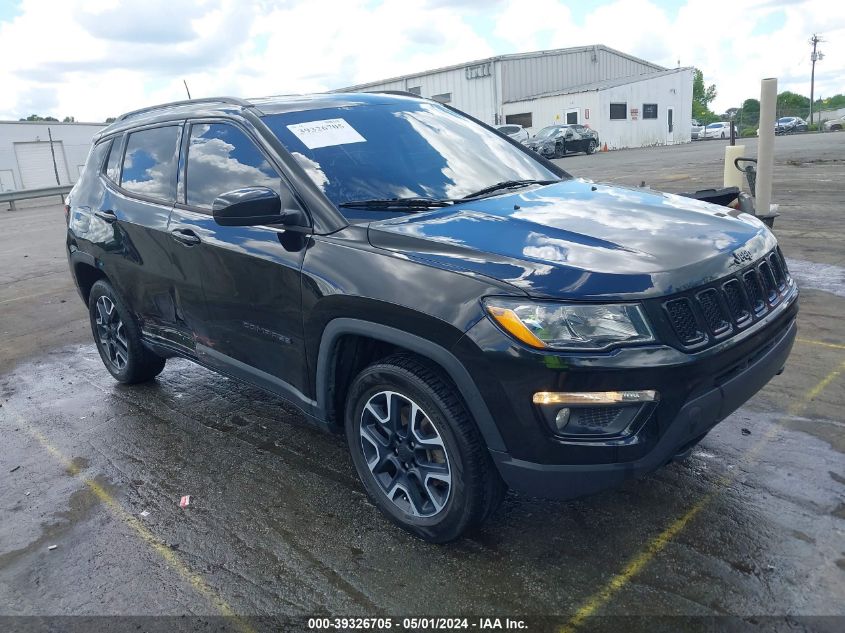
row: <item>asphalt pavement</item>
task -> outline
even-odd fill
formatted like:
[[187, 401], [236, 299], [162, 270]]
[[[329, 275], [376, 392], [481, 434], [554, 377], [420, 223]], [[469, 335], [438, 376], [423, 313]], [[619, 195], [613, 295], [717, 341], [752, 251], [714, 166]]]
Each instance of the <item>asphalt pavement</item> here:
[[[550, 625], [587, 629], [601, 621], [632, 629], [632, 622], [611, 617], [636, 614], [652, 631], [658, 621], [677, 631], [695, 625], [766, 631], [798, 624], [805, 630], [842, 630], [845, 625], [845, 297], [845, 231], [841, 220], [845, 195], [845, 137], [844, 133], [777, 138], [774, 201], [780, 205], [775, 231], [802, 290], [799, 338], [785, 372], [709, 434], [689, 458], [616, 490], [569, 503], [510, 495], [490, 524], [478, 533], [446, 546], [427, 545], [392, 526], [364, 497], [342, 438], [315, 430], [285, 402], [181, 360], [171, 360], [156, 382], [129, 387], [116, 384], [102, 366], [91, 338], [86, 309], [73, 288], [64, 253], [64, 216], [55, 203], [0, 214], [0, 630], [39, 624], [42, 617], [79, 616], [194, 616], [172, 620], [143, 620], [145, 629], [224, 616], [243, 630], [264, 629], [264, 621], [234, 618], [252, 616], [294, 617], [289, 628], [307, 631], [307, 616], [393, 616], [400, 631], [401, 616], [555, 616]], [[557, 162], [579, 177], [678, 192], [721, 184], [723, 141], [707, 141], [684, 145], [566, 157]], [[178, 506], [183, 494], [192, 497], [188, 508]], [[754, 156], [756, 139], [746, 143]]]

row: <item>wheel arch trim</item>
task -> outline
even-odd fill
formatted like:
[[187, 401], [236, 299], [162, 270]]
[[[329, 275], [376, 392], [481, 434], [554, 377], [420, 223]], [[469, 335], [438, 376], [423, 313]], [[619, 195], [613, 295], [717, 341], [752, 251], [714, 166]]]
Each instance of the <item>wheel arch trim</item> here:
[[493, 418], [478, 388], [469, 373], [460, 361], [448, 350], [426, 339], [386, 325], [352, 318], [339, 317], [329, 322], [323, 332], [318, 353], [316, 379], [317, 405], [322, 417], [325, 419], [330, 399], [330, 375], [333, 355], [340, 337], [347, 335], [363, 336], [389, 343], [409, 350], [438, 364], [448, 375], [458, 388], [489, 450], [505, 451], [506, 447]]

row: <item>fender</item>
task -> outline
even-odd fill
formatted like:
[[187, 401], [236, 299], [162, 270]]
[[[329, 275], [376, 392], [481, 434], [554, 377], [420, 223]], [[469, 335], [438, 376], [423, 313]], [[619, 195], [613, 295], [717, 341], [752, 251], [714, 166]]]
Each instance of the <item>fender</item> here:
[[505, 445], [486, 404], [472, 378], [460, 361], [448, 350], [430, 341], [386, 325], [356, 319], [340, 317], [330, 321], [324, 330], [321, 338], [317, 363], [316, 387], [317, 393], [317, 409], [321, 418], [326, 419], [329, 401], [328, 374], [331, 368], [331, 355], [340, 336], [349, 334], [365, 336], [408, 349], [435, 362], [445, 370], [460, 391], [487, 445], [489, 450], [506, 451]]

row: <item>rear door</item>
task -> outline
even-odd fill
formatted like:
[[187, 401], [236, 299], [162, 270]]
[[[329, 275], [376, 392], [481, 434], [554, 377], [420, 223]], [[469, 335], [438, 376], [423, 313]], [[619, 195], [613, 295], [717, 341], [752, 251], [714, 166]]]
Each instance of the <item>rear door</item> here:
[[202, 360], [227, 372], [297, 398], [304, 385], [305, 374], [301, 308], [300, 273], [308, 237], [279, 227], [226, 227], [216, 224], [210, 212], [214, 199], [223, 193], [244, 187], [265, 186], [279, 192], [284, 200], [293, 200], [293, 195], [252, 132], [232, 121], [220, 120], [193, 121], [187, 130], [185, 167], [183, 175], [185, 199], [180, 199], [171, 216], [169, 232], [184, 235], [189, 242], [178, 249], [174, 261], [181, 288], [194, 293], [200, 283], [206, 297], [208, 318], [197, 337], [196, 352]]
[[138, 319], [144, 335], [158, 342], [179, 348], [188, 334], [185, 322], [181, 320], [173, 290], [170, 252], [173, 242], [167, 229], [170, 212], [175, 201], [177, 164], [183, 124], [179, 122], [138, 129], [113, 141], [106, 169], [107, 188], [96, 212], [96, 220], [110, 235], [110, 239], [103, 243], [99, 256], [103, 270]]

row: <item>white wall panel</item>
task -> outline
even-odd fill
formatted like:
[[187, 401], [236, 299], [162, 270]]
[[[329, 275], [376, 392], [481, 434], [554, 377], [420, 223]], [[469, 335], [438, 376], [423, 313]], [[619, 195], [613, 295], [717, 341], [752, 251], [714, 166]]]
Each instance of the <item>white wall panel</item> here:
[[[49, 153], [49, 143], [48, 126], [53, 136], [57, 165], [71, 166], [62, 172], [60, 166], [60, 174], [63, 184], [75, 182], [78, 177], [76, 165], [84, 164], [94, 136], [105, 124], [40, 122], [0, 122], [0, 171], [12, 172], [14, 183], [17, 188], [28, 186], [21, 174], [15, 149], [15, 143], [45, 143]], [[49, 157], [49, 171], [53, 173], [52, 157]], [[55, 185], [55, 174], [50, 184]], [[8, 184], [8, 175], [4, 182], [4, 186]]]

